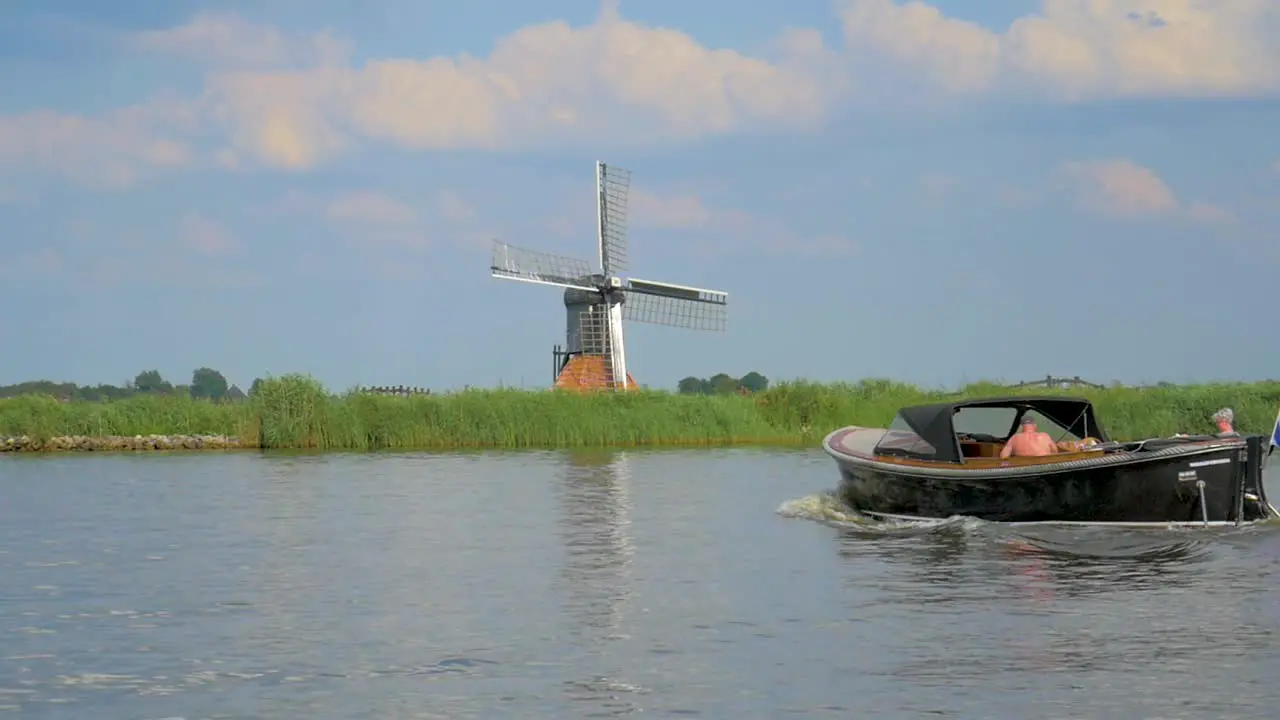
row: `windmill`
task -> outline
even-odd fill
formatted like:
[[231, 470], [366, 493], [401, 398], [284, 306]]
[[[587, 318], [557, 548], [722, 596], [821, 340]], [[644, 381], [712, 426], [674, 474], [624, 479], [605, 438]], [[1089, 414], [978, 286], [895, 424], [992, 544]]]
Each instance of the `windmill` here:
[[521, 248], [495, 240], [491, 268], [494, 277], [564, 288], [564, 302], [566, 309], [566, 344], [563, 352], [556, 348], [556, 387], [627, 389], [636, 386], [628, 372], [623, 331], [623, 319], [700, 330], [725, 330], [727, 293], [718, 291], [632, 278], [624, 280], [617, 274], [627, 269], [626, 209], [630, 178], [630, 171], [596, 162], [598, 268], [584, 260]]

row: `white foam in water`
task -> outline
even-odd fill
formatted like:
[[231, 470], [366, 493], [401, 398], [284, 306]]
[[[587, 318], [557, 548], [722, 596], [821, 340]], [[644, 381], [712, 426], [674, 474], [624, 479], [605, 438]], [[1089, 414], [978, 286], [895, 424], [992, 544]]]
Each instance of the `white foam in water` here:
[[777, 508], [776, 512], [784, 517], [811, 520], [835, 527], [880, 533], [931, 531], [954, 526], [964, 529], [972, 529], [984, 524], [981, 520], [957, 516], [934, 520], [881, 520], [864, 515], [842, 503], [832, 492], [810, 495], [786, 501]]
[[778, 508], [776, 512], [784, 517], [815, 520], [820, 521], [833, 521], [843, 523], [862, 523], [874, 521], [840, 504], [838, 500], [828, 493], [820, 493], [785, 501]]

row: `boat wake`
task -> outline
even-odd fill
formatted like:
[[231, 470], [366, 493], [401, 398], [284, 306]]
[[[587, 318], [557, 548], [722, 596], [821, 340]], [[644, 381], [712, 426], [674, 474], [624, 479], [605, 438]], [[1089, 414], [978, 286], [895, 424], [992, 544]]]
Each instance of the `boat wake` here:
[[862, 514], [842, 502], [835, 493], [828, 491], [785, 501], [775, 511], [783, 517], [808, 520], [839, 529], [846, 539], [951, 537], [990, 542], [1012, 548], [1028, 555], [1038, 555], [1047, 559], [1074, 560], [1158, 562], [1162, 560], [1190, 560], [1207, 555], [1216, 542], [1250, 536], [1264, 530], [1280, 530], [1280, 522], [1257, 523], [1244, 527], [1218, 526], [1204, 527], [1192, 525], [1143, 528], [1088, 525], [1064, 526], [1042, 525], [1021, 525], [988, 521], [964, 516], [954, 516], [944, 519], [881, 519]]
[[845, 504], [835, 492], [827, 491], [788, 500], [776, 508], [780, 516], [810, 521], [834, 528], [831, 541], [839, 563], [859, 563], [856, 577], [866, 579], [870, 570], [876, 579], [866, 585], [897, 594], [894, 602], [926, 610], [955, 607], [955, 603], [972, 602], [977, 608], [1012, 597], [1031, 601], [1037, 613], [1058, 603], [1124, 595], [1172, 592], [1192, 586], [1212, 588], [1266, 576], [1267, 561], [1274, 557], [1280, 523], [1272, 522], [1241, 526], [1159, 526], [1147, 528], [1097, 525], [1020, 525], [959, 516], [942, 519], [878, 519], [862, 514]]
[[924, 535], [952, 530], [975, 530], [991, 523], [971, 517], [957, 516], [935, 520], [881, 519], [862, 514], [845, 504], [832, 492], [824, 492], [786, 501], [777, 509], [777, 513], [784, 517], [810, 520], [857, 534], [865, 534], [869, 536], [901, 536]]

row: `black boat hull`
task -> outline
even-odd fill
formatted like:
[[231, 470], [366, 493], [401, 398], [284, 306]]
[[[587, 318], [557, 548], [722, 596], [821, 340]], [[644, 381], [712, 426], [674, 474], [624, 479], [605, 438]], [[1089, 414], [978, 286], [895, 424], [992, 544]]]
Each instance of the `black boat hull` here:
[[1261, 456], [1256, 448], [1237, 443], [1149, 458], [1136, 454], [1126, 461], [1106, 464], [1070, 463], [1025, 469], [1017, 474], [977, 470], [921, 471], [908, 466], [833, 454], [841, 472], [840, 499], [856, 510], [878, 514], [940, 519], [957, 515], [1004, 522], [1175, 523], [1236, 523], [1269, 519], [1275, 513], [1267, 503], [1261, 477]]

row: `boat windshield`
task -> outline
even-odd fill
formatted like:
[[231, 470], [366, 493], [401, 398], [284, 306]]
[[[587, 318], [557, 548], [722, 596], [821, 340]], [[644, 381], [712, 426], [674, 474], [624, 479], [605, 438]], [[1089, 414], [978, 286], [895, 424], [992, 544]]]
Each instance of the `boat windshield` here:
[[[1038, 430], [1047, 433], [1056, 442], [1081, 440], [1082, 438], [1072, 433], [1068, 428], [1058, 421], [1051, 418], [1036, 410], [1028, 410], [1026, 414], [1034, 419]], [[1069, 421], [1073, 421], [1077, 418], [1068, 418]]]
[[[1017, 407], [1007, 406], [975, 406], [958, 408], [952, 418], [953, 429], [957, 435], [963, 435], [975, 440], [994, 442], [1006, 441], [1017, 428], [1013, 425], [1019, 418]], [[1032, 409], [1025, 413], [1034, 419], [1038, 430], [1048, 433], [1055, 441], [1073, 441], [1081, 439], [1069, 431], [1064, 425], [1036, 410]]]
[[930, 458], [936, 456], [936, 448], [913, 430], [903, 417], [898, 414], [874, 449], [875, 454]]
[[953, 431], [958, 435], [964, 435], [977, 440], [985, 440], [992, 442], [1003, 440], [1008, 437], [1017, 417], [1017, 407], [964, 407], [957, 410], [952, 417]]

